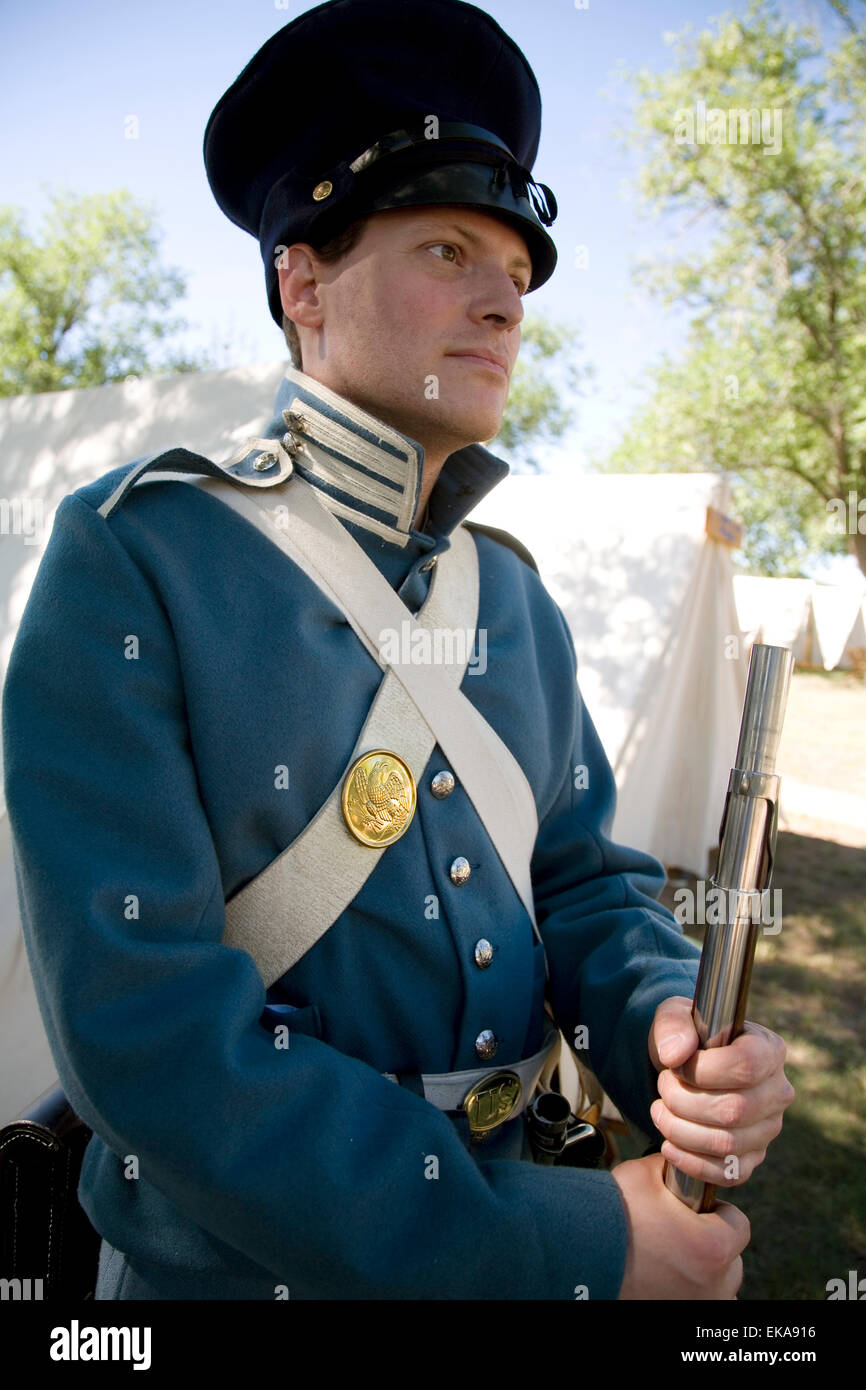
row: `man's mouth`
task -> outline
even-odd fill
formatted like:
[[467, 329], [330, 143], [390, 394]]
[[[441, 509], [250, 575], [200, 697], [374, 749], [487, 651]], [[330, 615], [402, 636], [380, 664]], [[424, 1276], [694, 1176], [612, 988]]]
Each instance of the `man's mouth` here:
[[481, 367], [485, 367], [506, 379], [508, 374], [504, 366], [491, 358], [477, 354], [469, 353], [455, 353], [446, 355], [460, 358]]

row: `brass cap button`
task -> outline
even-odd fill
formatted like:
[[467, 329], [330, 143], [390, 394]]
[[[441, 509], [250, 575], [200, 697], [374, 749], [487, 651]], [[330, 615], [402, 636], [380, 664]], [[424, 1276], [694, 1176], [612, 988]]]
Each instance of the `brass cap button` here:
[[492, 1030], [485, 1029], [477, 1036], [475, 1044], [475, 1049], [478, 1057], [484, 1060], [488, 1060], [494, 1056], [498, 1048], [498, 1040]]
[[333, 183], [328, 180], [323, 180], [314, 188], [312, 197], [316, 201], [321, 201], [329, 197], [333, 190]]
[[458, 856], [452, 863], [450, 867], [450, 877], [453, 883], [460, 885], [467, 881], [471, 873], [471, 868], [467, 859], [462, 856]]
[[477, 966], [481, 969], [486, 969], [492, 963], [494, 954], [492, 945], [487, 939], [481, 938], [476, 943], [474, 949], [474, 959]]
[[430, 786], [432, 794], [438, 799], [442, 799], [450, 795], [455, 786], [455, 780], [452, 774], [447, 771], [440, 771], [432, 778]]

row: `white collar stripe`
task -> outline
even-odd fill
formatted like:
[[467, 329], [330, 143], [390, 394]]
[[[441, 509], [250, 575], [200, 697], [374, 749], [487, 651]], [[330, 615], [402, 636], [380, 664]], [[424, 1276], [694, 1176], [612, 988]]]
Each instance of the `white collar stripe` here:
[[386, 470], [390, 469], [391, 459], [398, 466], [407, 462], [414, 466], [417, 461], [417, 448], [409, 438], [401, 435], [382, 422], [376, 421], [364, 412], [357, 412], [375, 425], [375, 430], [355, 420], [344, 412], [338, 412], [326, 402], [319, 400], [315, 394], [307, 389], [297, 390], [293, 392], [292, 409], [303, 415], [314, 413], [325, 429], [332, 428], [336, 438], [346, 434], [355, 442], [367, 445], [372, 451], [379, 466]]
[[329, 511], [363, 528], [404, 549], [409, 541], [408, 531], [398, 529], [384, 524], [368, 514], [360, 513], [356, 502], [352, 505], [345, 505], [323, 487], [318, 490], [323, 502]]
[[291, 453], [301, 471], [343, 493], [349, 503], [354, 499], [360, 519], [372, 506], [401, 533], [407, 533], [412, 527], [421, 486], [424, 452], [420, 444], [291, 365], [285, 370], [285, 382], [290, 388], [291, 404], [288, 408], [306, 422], [296, 431], [300, 449]]
[[[263, 436], [283, 440], [299, 472], [317, 488], [333, 513], [403, 548], [412, 532], [421, 491], [426, 452], [422, 444], [290, 364], [286, 368], [276, 396], [273, 416]], [[508, 465], [476, 443], [454, 451], [445, 461], [430, 496], [430, 515], [441, 535], [447, 535], [509, 471]], [[296, 445], [286, 435], [287, 427], [293, 435]]]
[[383, 518], [398, 526], [403, 521], [403, 529], [407, 529], [409, 520], [405, 497], [401, 499], [388, 485], [375, 482], [354, 470], [347, 477], [347, 469], [311, 441], [304, 441], [302, 450], [293, 452], [293, 460], [298, 471], [322, 481], [343, 494], [347, 502], [374, 508], [383, 514]]
[[395, 491], [407, 492], [406, 478], [407, 466], [411, 461], [407, 452], [392, 461], [378, 449], [351, 431], [340, 426], [311, 407], [305, 406], [302, 412], [313, 428], [301, 432], [301, 437], [310, 433], [317, 444], [342, 464], [388, 485]]

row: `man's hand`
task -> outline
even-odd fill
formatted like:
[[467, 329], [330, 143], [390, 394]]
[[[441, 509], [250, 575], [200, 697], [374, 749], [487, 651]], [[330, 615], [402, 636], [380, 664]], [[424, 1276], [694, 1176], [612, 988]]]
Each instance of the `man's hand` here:
[[750, 1224], [743, 1212], [728, 1202], [718, 1202], [714, 1212], [695, 1213], [666, 1188], [662, 1180], [663, 1159], [659, 1153], [621, 1163], [611, 1169], [626, 1211], [628, 1242], [624, 1274], [618, 1299], [734, 1300], [743, 1280], [742, 1253], [750, 1240]]
[[662, 1002], [656, 1010], [649, 1036], [649, 1054], [658, 1075], [659, 1098], [650, 1109], [654, 1124], [666, 1138], [660, 1153], [682, 1172], [705, 1182], [727, 1187], [744, 1183], [765, 1157], [767, 1146], [781, 1131], [784, 1111], [796, 1095], [783, 1070], [787, 1050], [781, 1037], [760, 1025], [746, 1022], [743, 1033], [727, 1046], [698, 1051], [698, 1038], [691, 1015], [692, 1000], [676, 995]]

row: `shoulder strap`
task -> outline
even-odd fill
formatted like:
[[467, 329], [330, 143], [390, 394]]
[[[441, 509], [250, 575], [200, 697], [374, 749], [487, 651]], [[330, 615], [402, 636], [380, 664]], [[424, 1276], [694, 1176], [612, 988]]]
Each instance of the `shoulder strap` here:
[[[155, 471], [167, 471], [223, 479], [259, 489], [270, 489], [284, 482], [293, 472], [293, 462], [280, 442], [274, 439], [249, 438], [224, 463], [217, 463], [202, 455], [181, 447], [155, 452], [136, 461], [131, 465], [117, 486], [97, 509], [106, 519], [121, 505], [127, 494], [139, 479], [156, 482]], [[188, 481], [195, 482], [197, 478], [191, 477]]]
[[[225, 943], [246, 950], [254, 959], [267, 987], [282, 977], [321, 937], [353, 901], [386, 850], [361, 844], [347, 832], [340, 803], [345, 770], [312, 821], [278, 857], [227, 902]], [[348, 761], [347, 769], [364, 753], [377, 748], [394, 748], [409, 766], [416, 783], [420, 782], [435, 745], [434, 735], [392, 670], [387, 670]], [[474, 636], [478, 599], [478, 566], [474, 546], [468, 534], [457, 535], [452, 561], [433, 570], [429, 593], [416, 622], [431, 632], [450, 621], [473, 635], [445, 669], [456, 688], [463, 678]]]
[[440, 665], [386, 661], [379, 646], [382, 631], [402, 632], [408, 623], [409, 649], [418, 651], [418, 623], [360, 545], [328, 511], [316, 489], [296, 474], [281, 492], [287, 500], [277, 523], [269, 510], [278, 500], [272, 492], [253, 498], [240, 488], [209, 478], [196, 479], [199, 486], [218, 495], [272, 539], [332, 597], [379, 663], [392, 671], [451, 762], [493, 842], [537, 932], [529, 867], [538, 827], [534, 796], [523, 771], [505, 744]]

